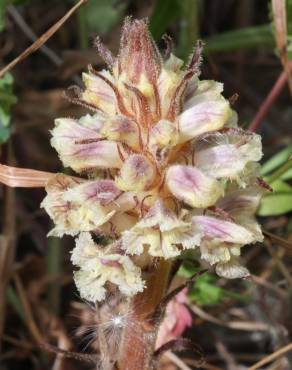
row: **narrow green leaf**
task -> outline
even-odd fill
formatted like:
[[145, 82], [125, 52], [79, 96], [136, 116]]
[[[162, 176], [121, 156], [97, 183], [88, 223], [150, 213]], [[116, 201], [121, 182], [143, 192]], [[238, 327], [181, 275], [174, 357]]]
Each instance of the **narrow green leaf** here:
[[178, 53], [179, 57], [186, 61], [194, 48], [195, 44], [199, 37], [199, 4], [198, 0], [180, 0], [179, 3], [181, 16], [180, 29], [180, 39]]
[[204, 51], [208, 53], [226, 51], [249, 49], [261, 47], [274, 47], [275, 43], [270, 24], [260, 25], [262, 26], [249, 27], [217, 34], [208, 38], [204, 40], [205, 44], [205, 48]]
[[267, 177], [267, 180], [269, 184], [273, 184], [273, 182], [278, 180], [282, 178], [287, 172], [291, 170], [292, 166], [292, 157], [288, 157], [290, 158], [283, 164], [278, 168], [271, 174]]
[[261, 168], [261, 175], [264, 176], [268, 174], [280, 166], [287, 161], [292, 154], [292, 145], [288, 146], [277, 153], [264, 163]]
[[272, 186], [274, 193], [284, 193], [289, 192], [287, 193], [292, 193], [292, 186], [291, 186], [287, 183], [281, 180], [277, 180], [272, 183]]
[[0, 32], [4, 30], [5, 26], [5, 25], [6, 8], [8, 4], [8, 0], [0, 0]]
[[285, 172], [280, 178], [282, 180], [288, 180], [292, 179], [292, 168], [291, 168]]
[[84, 8], [88, 25], [89, 31], [92, 32], [96, 32], [101, 35], [108, 33], [116, 24], [123, 16], [127, 3], [127, 1], [111, 0], [100, 0], [96, 1], [89, 1]]
[[292, 192], [290, 193], [277, 193], [271, 194], [266, 196], [262, 199], [260, 207], [258, 211], [258, 215], [261, 216], [275, 216], [284, 214], [292, 211]]

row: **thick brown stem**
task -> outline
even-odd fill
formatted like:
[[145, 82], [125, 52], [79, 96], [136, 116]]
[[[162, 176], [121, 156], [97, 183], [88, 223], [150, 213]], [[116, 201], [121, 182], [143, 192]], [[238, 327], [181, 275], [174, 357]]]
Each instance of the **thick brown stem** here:
[[149, 316], [152, 314], [164, 295], [166, 291], [171, 264], [167, 261], [163, 260], [149, 277], [146, 282], [147, 286], [145, 290], [142, 293], [135, 296], [130, 304], [130, 314], [127, 327], [124, 330], [120, 351], [120, 357], [118, 363], [118, 370], [149, 370], [154, 368], [151, 364], [157, 335], [158, 325], [149, 320]]

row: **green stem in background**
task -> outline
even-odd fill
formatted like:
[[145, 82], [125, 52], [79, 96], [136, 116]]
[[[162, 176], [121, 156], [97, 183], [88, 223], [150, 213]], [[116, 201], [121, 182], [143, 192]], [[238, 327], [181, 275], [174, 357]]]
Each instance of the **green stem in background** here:
[[86, 6], [80, 8], [77, 14], [78, 18], [79, 28], [79, 37], [80, 45], [81, 49], [87, 49], [89, 45], [88, 40], [88, 31], [87, 14], [86, 10], [87, 10]]
[[236, 50], [240, 51], [250, 49], [261, 48], [265, 47], [271, 50], [275, 45], [275, 44], [270, 24], [264, 24], [264, 25], [248, 27], [241, 28], [212, 35], [204, 40], [205, 44], [204, 52], [210, 53], [221, 52], [235, 51]]
[[[62, 243], [59, 238], [51, 237], [48, 241], [48, 252], [46, 262], [47, 268], [47, 272], [49, 276], [57, 276], [61, 274], [62, 270]], [[58, 313], [60, 308], [60, 296], [61, 288], [60, 279], [54, 279], [54, 281], [49, 285], [48, 290], [48, 302], [51, 309], [54, 313]]]
[[179, 54], [185, 61], [191, 53], [197, 40], [199, 37], [199, 0], [183, 0], [179, 2], [181, 9], [181, 18], [180, 43]]
[[7, 287], [6, 294], [7, 301], [14, 309], [20, 318], [24, 321], [25, 321], [25, 318], [21, 301], [19, 298], [19, 297], [15, 291], [15, 290], [11, 285]]
[[285, 173], [291, 168], [292, 168], [292, 158], [289, 159], [289, 160], [278, 169], [270, 176], [269, 175], [268, 180], [269, 184], [271, 184], [275, 181], [277, 180]]

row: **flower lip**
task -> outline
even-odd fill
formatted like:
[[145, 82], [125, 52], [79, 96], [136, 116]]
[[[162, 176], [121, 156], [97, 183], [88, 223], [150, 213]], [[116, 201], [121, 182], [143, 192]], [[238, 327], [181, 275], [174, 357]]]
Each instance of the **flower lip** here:
[[117, 63], [118, 63], [118, 71], [120, 75], [124, 71], [127, 76], [127, 80], [132, 83], [138, 84], [143, 73], [152, 84], [156, 82], [161, 66], [160, 56], [152, 39], [149, 33], [146, 20], [132, 20], [128, 16], [124, 23], [121, 39], [120, 51]]
[[140, 268], [136, 266], [128, 256], [113, 252], [111, 246], [103, 248], [95, 244], [89, 233], [82, 233], [76, 241], [76, 245], [72, 252], [71, 259], [72, 263], [81, 269], [74, 274], [75, 282], [83, 298], [93, 302], [100, 301], [104, 299], [106, 295], [106, 283], [109, 282], [117, 286], [123, 294], [131, 296], [144, 290], [144, 283], [141, 277], [141, 272]]
[[102, 205], [106, 205], [112, 202], [119, 197], [122, 193], [117, 187], [114, 182], [115, 181], [109, 180], [99, 180], [88, 184], [89, 185], [87, 189], [85, 185], [85, 192], [88, 197], [87, 199], [92, 199], [96, 198], [100, 203]]

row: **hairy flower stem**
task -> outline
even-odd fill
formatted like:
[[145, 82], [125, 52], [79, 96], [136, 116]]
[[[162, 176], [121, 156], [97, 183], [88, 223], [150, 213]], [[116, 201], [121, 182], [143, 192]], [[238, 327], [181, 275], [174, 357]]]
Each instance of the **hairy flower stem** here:
[[171, 264], [168, 260], [162, 260], [146, 282], [147, 288], [141, 293], [135, 296], [130, 303], [130, 310], [131, 314], [129, 318], [128, 323], [124, 330], [120, 353], [120, 358], [118, 362], [118, 370], [148, 370], [152, 369], [151, 363], [156, 341], [158, 326], [155, 322], [151, 322], [149, 318], [165, 294], [167, 286]]

